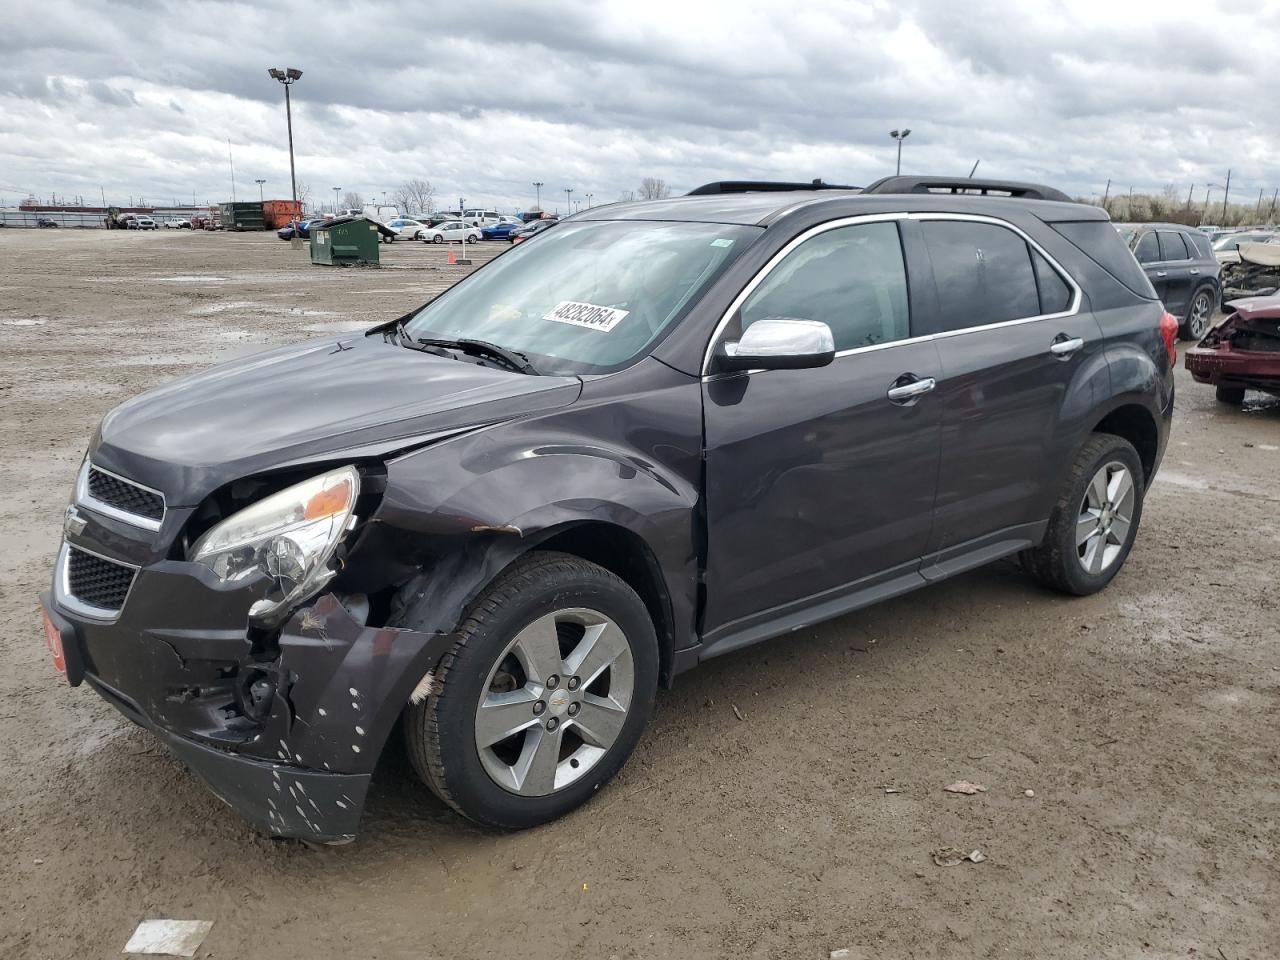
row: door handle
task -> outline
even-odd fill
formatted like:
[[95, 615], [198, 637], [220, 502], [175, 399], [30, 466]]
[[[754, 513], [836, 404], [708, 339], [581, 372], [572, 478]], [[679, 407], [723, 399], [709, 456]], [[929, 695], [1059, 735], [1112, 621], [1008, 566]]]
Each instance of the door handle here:
[[1083, 348], [1085, 341], [1081, 338], [1065, 338], [1063, 334], [1064, 339], [1056, 339], [1052, 342], [1050, 347], [1051, 353], [1060, 359], [1066, 359], [1078, 351]]
[[1167, 271], [1156, 271], [1155, 275], [1159, 278], [1163, 278], [1167, 275]]
[[911, 374], [903, 374], [887, 392], [887, 396], [890, 401], [901, 404], [909, 404], [922, 395], [931, 391], [936, 387], [936, 380], [932, 378], [918, 378], [903, 382], [906, 378], [915, 376]]
[[1191, 268], [1189, 272], [1193, 275], [1199, 275], [1200, 271], [1198, 268]]

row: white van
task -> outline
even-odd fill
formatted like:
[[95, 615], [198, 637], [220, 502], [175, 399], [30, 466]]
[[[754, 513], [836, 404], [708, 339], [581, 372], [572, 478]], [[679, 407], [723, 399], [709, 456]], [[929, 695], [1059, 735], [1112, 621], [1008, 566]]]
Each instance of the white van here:
[[482, 227], [498, 223], [499, 221], [499, 215], [496, 211], [489, 209], [478, 208], [465, 210], [462, 219], [470, 225], [478, 227]]
[[393, 205], [387, 205], [365, 204], [362, 211], [363, 216], [370, 219], [378, 221], [384, 224], [399, 217], [399, 212], [397, 207]]

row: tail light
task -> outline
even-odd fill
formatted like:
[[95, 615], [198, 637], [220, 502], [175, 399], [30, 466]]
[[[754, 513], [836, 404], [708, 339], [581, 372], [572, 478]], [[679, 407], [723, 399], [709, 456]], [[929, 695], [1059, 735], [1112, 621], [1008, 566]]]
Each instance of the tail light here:
[[1176, 342], [1179, 329], [1179, 321], [1170, 313], [1166, 310], [1161, 317], [1160, 326], [1160, 331], [1166, 347], [1171, 366], [1176, 366]]

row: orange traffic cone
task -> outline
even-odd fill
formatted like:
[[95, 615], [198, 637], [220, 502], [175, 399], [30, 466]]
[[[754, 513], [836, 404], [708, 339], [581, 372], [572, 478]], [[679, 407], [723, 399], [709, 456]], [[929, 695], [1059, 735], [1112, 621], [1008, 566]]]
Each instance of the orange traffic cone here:
[[457, 261], [457, 258], [452, 248], [448, 249], [447, 263], [450, 265], [456, 265]]

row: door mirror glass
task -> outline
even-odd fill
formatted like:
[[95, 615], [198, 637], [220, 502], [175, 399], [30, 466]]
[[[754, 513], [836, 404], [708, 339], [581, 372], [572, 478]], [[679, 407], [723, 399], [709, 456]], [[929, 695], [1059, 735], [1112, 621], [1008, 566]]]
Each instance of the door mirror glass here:
[[750, 325], [739, 340], [724, 342], [718, 365], [720, 369], [726, 371], [757, 369], [798, 369], [825, 366], [835, 358], [835, 344], [831, 328], [824, 322], [804, 319], [771, 317], [758, 320]]

